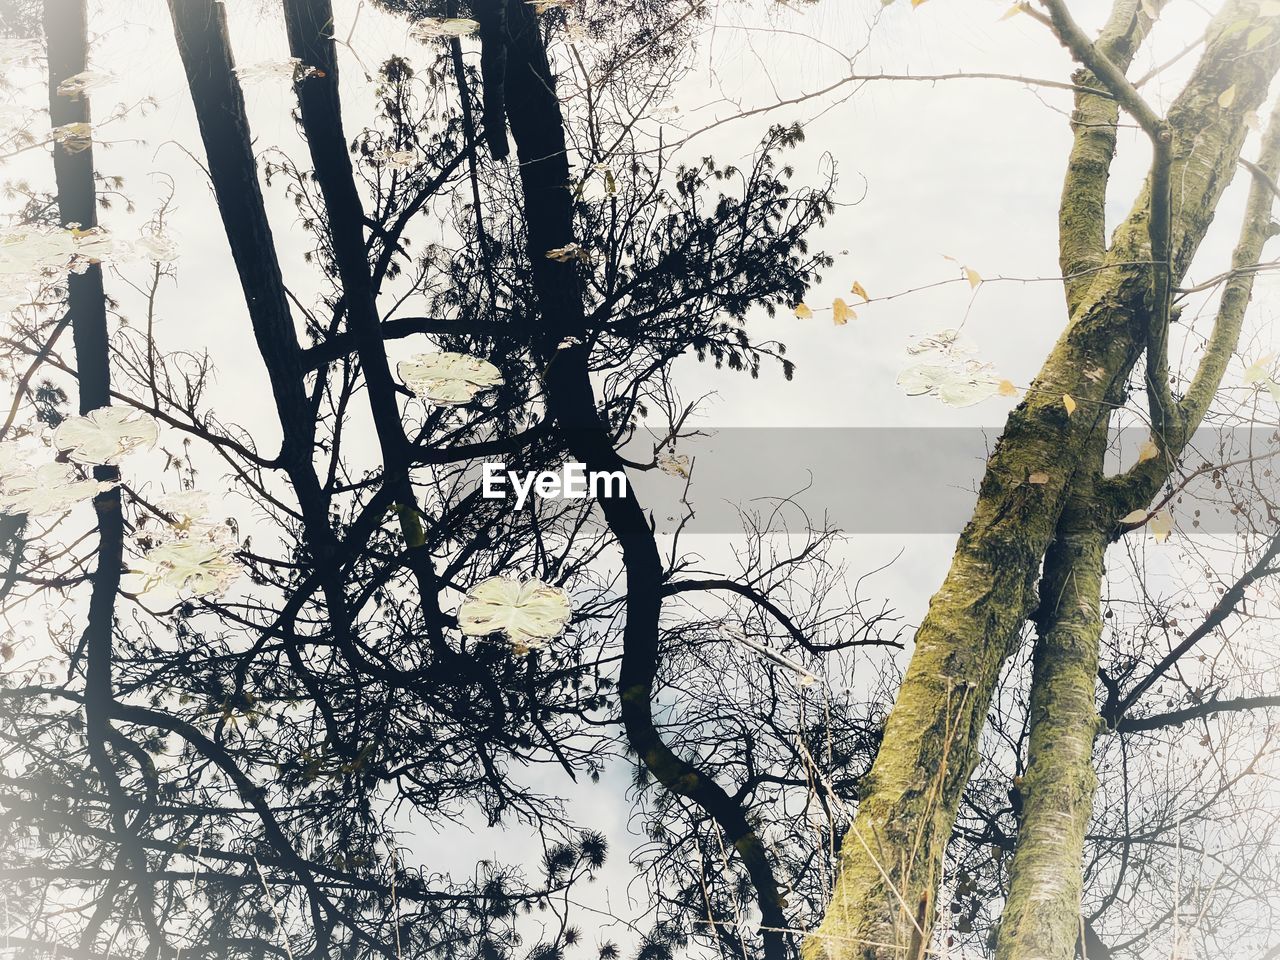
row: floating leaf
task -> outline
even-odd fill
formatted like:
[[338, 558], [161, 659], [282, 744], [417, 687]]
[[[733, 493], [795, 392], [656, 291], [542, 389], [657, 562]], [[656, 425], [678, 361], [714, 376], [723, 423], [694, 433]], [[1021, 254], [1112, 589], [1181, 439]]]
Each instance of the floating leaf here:
[[425, 42], [441, 38], [448, 38], [469, 36], [478, 32], [480, 25], [476, 20], [465, 18], [424, 18], [416, 23], [410, 32], [415, 39]]
[[977, 288], [983, 281], [982, 276], [975, 270], [965, 266], [965, 274], [971, 288]]
[[868, 302], [870, 298], [863, 285], [856, 280], [852, 285], [850, 292], [855, 295], [861, 298], [864, 302]]
[[1275, 353], [1269, 353], [1252, 362], [1246, 367], [1242, 381], [1246, 385], [1255, 385], [1263, 382], [1269, 378], [1270, 369], [1275, 359]]
[[112, 74], [100, 71], [86, 70], [60, 81], [56, 89], [56, 93], [61, 96], [72, 97], [81, 97], [90, 90], [114, 82], [115, 78]]
[[172, 237], [153, 231], [142, 235], [133, 245], [134, 249], [142, 258], [154, 263], [169, 263], [175, 261], [178, 256], [177, 246]]
[[1063, 394], [1062, 399], [1063, 404], [1069, 416], [1075, 412], [1077, 408], [1077, 404], [1074, 398], [1069, 394]]
[[857, 315], [842, 298], [836, 298], [833, 302], [832, 310], [833, 312], [833, 320], [835, 325], [845, 325], [851, 319], [856, 319]]
[[1236, 85], [1234, 83], [1221, 93], [1218, 99], [1218, 103], [1221, 108], [1226, 109], [1230, 107], [1235, 100], [1236, 96]]
[[933, 393], [954, 374], [949, 366], [934, 364], [917, 364], [905, 368], [898, 376], [896, 382], [909, 396], [918, 396]]
[[209, 512], [210, 495], [204, 491], [190, 490], [167, 494], [158, 501], [156, 505], [163, 512], [174, 518], [174, 525], [180, 529], [185, 529], [206, 518]]
[[557, 262], [566, 263], [574, 260], [586, 264], [592, 263], [591, 253], [575, 242], [561, 247], [554, 248], [546, 252], [545, 256]]
[[663, 454], [658, 457], [656, 461], [658, 467], [664, 472], [674, 477], [685, 479], [690, 478], [690, 460], [687, 455], [669, 454]]
[[988, 376], [971, 373], [963, 366], [921, 363], [909, 366], [900, 373], [896, 382], [910, 396], [935, 395], [950, 406], [965, 407], [981, 402], [997, 392], [998, 384]]
[[955, 379], [941, 385], [938, 390], [938, 397], [945, 404], [955, 407], [964, 407], [971, 406], [986, 400], [995, 394], [997, 386], [994, 382], [989, 380]]
[[60, 450], [65, 451], [70, 459], [80, 463], [98, 465], [114, 465], [130, 453], [153, 446], [158, 438], [158, 425], [154, 418], [125, 407], [101, 407], [86, 415], [67, 419], [56, 430], [53, 437], [54, 444]]
[[266, 81], [284, 81], [297, 82], [312, 76], [320, 76], [324, 74], [314, 67], [304, 65], [299, 58], [292, 57], [283, 59], [262, 61], [240, 67], [236, 67], [234, 71], [236, 76], [241, 82], [252, 83]]
[[482, 581], [471, 588], [459, 608], [457, 616], [459, 628], [466, 636], [486, 636], [500, 631], [515, 644], [530, 648], [541, 646], [545, 640], [558, 636], [569, 622], [572, 613], [569, 595], [562, 589], [533, 578], [523, 582], [502, 575]]
[[473, 400], [477, 394], [502, 384], [504, 379], [497, 367], [485, 360], [465, 354], [450, 352], [441, 352], [432, 354], [421, 354], [408, 361], [403, 361], [396, 366], [399, 375], [415, 394], [433, 403], [446, 406], [463, 405]]
[[83, 259], [89, 263], [100, 263], [112, 255], [115, 249], [115, 240], [108, 231], [100, 227], [96, 227], [86, 230], [71, 229], [76, 256]]
[[1140, 446], [1138, 454], [1138, 462], [1141, 463], [1158, 457], [1160, 453], [1160, 448], [1153, 440], [1149, 438]]
[[804, 319], [809, 319], [813, 317], [813, 311], [809, 306], [802, 302], [795, 306], [794, 310], [794, 314], [797, 318]]
[[144, 582], [140, 592], [147, 593], [159, 586], [177, 594], [193, 596], [214, 596], [225, 592], [241, 575], [241, 567], [233, 556], [234, 547], [224, 540], [199, 537], [184, 537], [158, 545], [147, 552], [139, 562], [134, 572], [142, 576]]
[[33, 279], [46, 272], [65, 270], [75, 253], [75, 238], [70, 230], [58, 230], [29, 227], [17, 230], [0, 237], [0, 275]]
[[959, 336], [959, 331], [953, 328], [947, 328], [935, 333], [916, 338], [907, 348], [907, 352], [912, 355], [918, 355], [926, 353], [939, 353], [948, 354], [954, 350]]
[[418, 161], [418, 156], [412, 149], [397, 150], [389, 148], [383, 148], [373, 152], [374, 160], [400, 168], [407, 168], [414, 167]]
[[1033, 472], [1028, 476], [1028, 483], [1035, 485], [1044, 485], [1048, 483], [1050, 478], [1048, 474], [1041, 471]]
[[92, 126], [86, 122], [74, 122], [52, 128], [51, 134], [52, 139], [68, 153], [78, 153], [92, 146]]
[[1008, 379], [1004, 379], [999, 382], [997, 391], [1000, 396], [1009, 397], [1013, 397], [1018, 395], [1018, 389], [1014, 383]]
[[63, 462], [46, 462], [34, 467], [10, 444], [0, 445], [0, 513], [11, 515], [25, 514], [39, 516], [63, 513], [103, 491], [111, 488], [113, 484], [79, 479], [72, 464]]
[[0, 38], [0, 66], [17, 66], [36, 62], [43, 54], [42, 45], [37, 41], [32, 39], [14, 38]]
[[1269, 36], [1272, 32], [1272, 25], [1265, 24], [1254, 28], [1248, 35], [1246, 41], [1246, 50], [1251, 50]]
[[1146, 510], [1142, 509], [1137, 509], [1122, 517], [1119, 522], [1126, 525], [1145, 524], [1148, 518], [1148, 514]]
[[1026, 8], [1024, 3], [1019, 2], [1014, 4], [1000, 17], [998, 22], [1010, 19], [1018, 14], [1023, 13]]
[[983, 363], [972, 357], [970, 351], [957, 345], [958, 332], [953, 329], [947, 329], [919, 338], [907, 347], [909, 355], [928, 357], [924, 361], [910, 365], [899, 374], [897, 382], [910, 396], [934, 395], [948, 405], [962, 407], [978, 403], [996, 394], [999, 388], [999, 379], [993, 372], [990, 364]]

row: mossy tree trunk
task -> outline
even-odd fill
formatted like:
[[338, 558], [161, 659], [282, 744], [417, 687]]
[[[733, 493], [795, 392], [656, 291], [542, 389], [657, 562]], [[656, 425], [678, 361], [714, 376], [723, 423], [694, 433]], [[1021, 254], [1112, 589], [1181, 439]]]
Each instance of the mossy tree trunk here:
[[1107, 433], [1101, 428], [1088, 445], [1086, 457], [1060, 520], [1058, 533], [1045, 558], [1037, 639], [1033, 660], [1028, 765], [1021, 784], [1022, 810], [1017, 846], [1010, 870], [1010, 892], [1000, 923], [996, 960], [1066, 960], [1074, 956], [1080, 928], [1083, 848], [1096, 786], [1092, 754], [1099, 723], [1095, 694], [1102, 624], [1100, 599], [1104, 572], [1104, 557], [1112, 525], [1102, 518], [1094, 484], [1101, 474]]
[[[916, 635], [914, 652], [886, 727], [880, 753], [859, 791], [858, 815], [844, 840], [831, 900], [821, 925], [807, 937], [803, 949], [806, 959], [919, 960], [928, 948], [935, 909], [934, 894], [958, 805], [978, 757], [978, 742], [1000, 669], [1037, 601], [1035, 583], [1087, 445], [1105, 425], [1106, 399], [1122, 390], [1147, 339], [1153, 274], [1148, 233], [1149, 188], [1144, 188], [1086, 287], [1076, 284], [1071, 319], [1021, 404], [1011, 415], [985, 471], [973, 517], [959, 538], [950, 569]], [[1205, 53], [1166, 117], [1172, 134], [1170, 177], [1179, 186], [1169, 245], [1171, 282], [1178, 282], [1203, 238], [1221, 194], [1233, 176], [1246, 131], [1244, 117], [1259, 107], [1280, 61], [1280, 49], [1246, 49], [1247, 30], [1234, 25], [1257, 18], [1257, 3], [1235, 0], [1226, 4], [1209, 28]], [[1077, 410], [1069, 414], [1062, 397], [1072, 396]], [[1105, 178], [1106, 166], [1091, 175]]]
[[1188, 436], [1200, 425], [1238, 341], [1262, 249], [1273, 232], [1270, 217], [1275, 198], [1274, 180], [1280, 170], [1280, 107], [1276, 108], [1264, 137], [1232, 264], [1235, 274], [1227, 283], [1203, 359], [1179, 408], [1180, 438], [1121, 477], [1103, 477], [1104, 431], [1100, 431], [1074, 481], [1056, 540], [1045, 558], [1039, 633], [1034, 662], [1027, 772], [1023, 782], [1023, 815], [1010, 876], [1009, 894], [999, 929], [997, 960], [1071, 960], [1081, 926], [1082, 858], [1096, 781], [1092, 766], [1092, 743], [1102, 724], [1096, 710], [1095, 685], [1102, 628], [1099, 614], [1105, 551], [1123, 514], [1145, 506], [1166, 479]]

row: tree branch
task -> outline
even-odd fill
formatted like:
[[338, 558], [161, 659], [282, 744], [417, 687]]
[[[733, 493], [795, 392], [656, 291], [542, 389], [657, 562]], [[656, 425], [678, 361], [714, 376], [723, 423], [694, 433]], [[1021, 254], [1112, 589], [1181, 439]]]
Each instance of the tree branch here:
[[1169, 390], [1167, 345], [1172, 278], [1171, 249], [1172, 226], [1170, 187], [1173, 136], [1170, 125], [1150, 107], [1128, 80], [1123, 71], [1093, 44], [1071, 16], [1063, 0], [1041, 0], [1048, 10], [1056, 35], [1077, 61], [1087, 67], [1112, 95], [1119, 105], [1135, 118], [1152, 142], [1153, 155], [1149, 181], [1148, 232], [1151, 246], [1152, 274], [1151, 312], [1146, 325], [1146, 346], [1147, 358], [1145, 378], [1154, 433], [1164, 443], [1180, 429], [1179, 414]]

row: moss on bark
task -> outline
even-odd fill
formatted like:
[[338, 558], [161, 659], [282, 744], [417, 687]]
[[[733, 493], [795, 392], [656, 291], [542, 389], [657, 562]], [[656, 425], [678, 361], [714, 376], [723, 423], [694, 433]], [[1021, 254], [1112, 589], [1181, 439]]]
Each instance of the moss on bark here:
[[1028, 766], [1021, 785], [1023, 808], [1015, 854], [1011, 867], [1009, 894], [999, 928], [996, 960], [1072, 960], [1079, 932], [1084, 840], [1097, 784], [1091, 756], [1099, 724], [1094, 692], [1102, 627], [1100, 602], [1105, 553], [1113, 520], [1094, 498], [1095, 481], [1101, 475], [1106, 441], [1106, 429], [1100, 429], [1088, 445], [1085, 458], [1060, 521], [1058, 534], [1045, 559], [1032, 680]]
[[[1132, 212], [1115, 233], [1110, 250], [1021, 405], [1010, 415], [1003, 435], [987, 465], [973, 517], [959, 538], [949, 571], [917, 633], [912, 659], [887, 723], [881, 749], [862, 789], [857, 815], [843, 845], [830, 905], [822, 922], [802, 945], [805, 960], [896, 960], [927, 948], [933, 916], [932, 898], [959, 801], [977, 759], [978, 741], [1002, 663], [1036, 601], [1035, 581], [1087, 443], [1104, 422], [1108, 396], [1124, 385], [1145, 341], [1151, 271], [1147, 225], [1148, 195], [1144, 188]], [[1258, 14], [1255, 0], [1229, 1], [1211, 26], [1205, 54], [1167, 116], [1173, 135], [1172, 181], [1178, 185], [1170, 245], [1172, 282], [1178, 282], [1204, 236], [1220, 196], [1233, 175], [1246, 130], [1243, 118], [1259, 106], [1280, 61], [1280, 46], [1246, 50], [1247, 25]], [[1072, 394], [1078, 409], [1069, 415], [1061, 395]], [[1226, 109], [1218, 103], [1224, 91], [1236, 89]]]

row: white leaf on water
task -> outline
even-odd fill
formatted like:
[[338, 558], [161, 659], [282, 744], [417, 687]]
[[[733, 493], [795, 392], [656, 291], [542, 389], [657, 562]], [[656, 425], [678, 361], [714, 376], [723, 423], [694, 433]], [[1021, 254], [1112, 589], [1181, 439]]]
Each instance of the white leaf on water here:
[[65, 79], [57, 86], [56, 91], [58, 95], [68, 97], [80, 97], [89, 91], [112, 83], [117, 79], [113, 74], [101, 71], [86, 70]]
[[423, 42], [444, 38], [463, 37], [472, 35], [478, 32], [480, 25], [476, 20], [467, 18], [426, 18], [417, 22], [411, 30], [411, 35], [416, 39]]
[[70, 463], [48, 462], [33, 466], [7, 451], [0, 466], [0, 512], [11, 515], [27, 514], [39, 517], [63, 513], [92, 498], [113, 485], [79, 478], [74, 467]]
[[459, 608], [457, 616], [460, 630], [466, 636], [486, 636], [500, 631], [511, 641], [528, 649], [534, 648], [559, 635], [572, 617], [572, 608], [567, 591], [536, 579], [521, 581], [503, 576], [496, 576], [482, 581], [471, 588]]
[[465, 354], [450, 352], [423, 354], [398, 364], [397, 370], [401, 378], [415, 394], [433, 403], [448, 406], [463, 405], [473, 400], [477, 394], [502, 384], [504, 379], [497, 367], [485, 360]]
[[315, 67], [304, 65], [300, 59], [291, 57], [279, 60], [267, 60], [235, 68], [236, 77], [243, 83], [253, 83], [267, 81], [282, 81], [297, 82], [320, 73]]
[[233, 558], [233, 547], [226, 542], [218, 539], [198, 537], [186, 537], [163, 543], [149, 550], [137, 563], [134, 572], [143, 578], [143, 585], [139, 592], [146, 593], [162, 588], [179, 596], [213, 596], [225, 592], [241, 575], [241, 565]]
[[415, 151], [407, 149], [396, 150], [389, 148], [382, 148], [373, 153], [374, 160], [402, 169], [414, 167], [418, 163], [419, 157]]
[[104, 407], [92, 411], [84, 416], [68, 418], [54, 432], [54, 444], [60, 450], [66, 451], [71, 460], [87, 464], [116, 464], [125, 456], [133, 452], [153, 446], [158, 438], [158, 424], [153, 418], [126, 407]]

